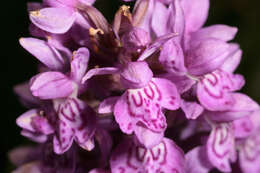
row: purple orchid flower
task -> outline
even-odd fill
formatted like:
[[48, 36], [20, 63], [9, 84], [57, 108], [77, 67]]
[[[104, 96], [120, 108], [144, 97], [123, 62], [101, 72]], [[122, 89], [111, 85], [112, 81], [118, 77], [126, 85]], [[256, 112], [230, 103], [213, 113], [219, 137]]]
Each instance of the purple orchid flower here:
[[186, 169], [187, 172], [198, 173], [206, 173], [210, 171], [214, 167], [218, 169], [223, 172], [231, 172], [230, 161], [233, 162], [237, 161], [236, 160], [236, 156], [235, 143], [234, 133], [232, 129], [232, 125], [223, 123], [221, 124], [214, 124], [212, 130], [205, 146], [200, 146], [193, 149], [186, 154], [186, 161], [187, 165]]
[[[147, 147], [151, 147], [159, 143], [163, 137], [167, 125], [165, 117], [162, 111], [162, 107], [171, 110], [175, 110], [179, 108], [179, 104], [180, 97], [174, 84], [168, 80], [159, 78], [154, 78], [152, 72], [145, 61], [138, 61], [136, 62], [130, 62], [120, 69], [115, 68], [114, 73], [120, 73], [120, 80], [122, 85], [127, 89], [121, 97], [114, 97], [104, 100], [99, 107], [99, 113], [105, 113], [114, 112], [114, 116], [122, 131], [127, 134], [131, 134], [134, 132], [141, 143]], [[93, 75], [102, 74], [107, 74], [104, 68], [91, 70], [83, 77], [83, 82]]]
[[163, 140], [157, 145], [152, 148], [148, 149], [138, 145], [131, 139], [127, 139], [117, 146], [111, 157], [110, 162], [111, 171], [114, 173], [125, 172], [125, 173], [136, 172], [167, 172], [165, 173], [175, 172], [184, 173], [184, 155], [182, 151], [174, 142], [167, 138], [163, 138]]
[[64, 1], [54, 0], [45, 0], [43, 3], [44, 6], [48, 6], [45, 8], [41, 8], [40, 10], [30, 11], [30, 18], [33, 24], [45, 31], [52, 33], [59, 34], [67, 32], [72, 26], [75, 22], [84, 26], [88, 28], [89, 26], [88, 22], [78, 13], [78, 8], [80, 8], [80, 6], [86, 5], [90, 5], [95, 2], [92, 0], [86, 1], [88, 0], [68, 0]]

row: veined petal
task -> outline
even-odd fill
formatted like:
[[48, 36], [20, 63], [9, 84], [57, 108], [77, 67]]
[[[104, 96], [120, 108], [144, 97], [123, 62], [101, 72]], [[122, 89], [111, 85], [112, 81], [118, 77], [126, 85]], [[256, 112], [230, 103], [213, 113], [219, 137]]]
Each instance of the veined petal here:
[[59, 121], [59, 123], [58, 134], [54, 136], [53, 141], [54, 152], [58, 154], [62, 154], [68, 150], [71, 146], [73, 142], [74, 138], [74, 133], [75, 133], [72, 129], [67, 122], [63, 121]]
[[86, 71], [88, 66], [89, 56], [89, 52], [87, 48], [79, 48], [74, 54], [73, 59], [71, 63], [71, 73], [70, 75], [71, 79], [75, 81], [80, 84], [83, 77]]
[[225, 71], [220, 71], [218, 70], [203, 77], [198, 84], [197, 91], [197, 96], [201, 104], [207, 109], [211, 111], [220, 111], [231, 110], [236, 102], [236, 101], [231, 92], [237, 90], [241, 89], [241, 88], [244, 84], [244, 80], [241, 75], [236, 75], [224, 72]]
[[22, 47], [24, 48], [34, 56], [41, 62], [49, 68], [53, 70], [63, 70], [65, 62], [64, 61], [64, 60], [58, 51], [53, 47], [45, 41], [34, 38], [21, 38], [19, 41]]
[[236, 27], [232, 27], [225, 25], [212, 25], [214, 26], [205, 27], [201, 29], [196, 32], [192, 33], [191, 39], [194, 40], [201, 40], [205, 39], [212, 38], [218, 39], [224, 41], [228, 41], [232, 40], [235, 36], [238, 30]]
[[36, 11], [31, 11], [30, 14], [30, 19], [32, 22], [34, 24], [41, 29], [51, 33], [59, 34], [67, 32], [70, 29], [74, 22], [76, 18], [76, 15], [73, 10], [72, 10], [68, 8], [43, 8], [43, 9]]
[[208, 140], [207, 143], [207, 152], [209, 160], [213, 166], [224, 172], [231, 172], [231, 168], [229, 162], [235, 149], [234, 140], [234, 135], [231, 126], [227, 125], [229, 124], [219, 124], [213, 127]]
[[195, 2], [192, 0], [181, 0], [181, 4], [184, 12], [185, 18], [186, 32], [188, 32], [188, 33], [196, 31], [202, 27], [206, 21], [206, 20], [208, 16], [209, 4], [209, 0], [198, 0]]
[[31, 86], [30, 88], [32, 92], [33, 95], [42, 99], [48, 99], [61, 98], [69, 96], [73, 92], [75, 88], [75, 84], [70, 80], [69, 81], [68, 77], [61, 73], [57, 72], [44, 72], [32, 78], [30, 84], [31, 82]]
[[113, 153], [110, 162], [111, 171], [114, 173], [119, 173], [123, 171], [125, 173], [140, 172], [159, 172], [172, 173], [174, 172], [183, 173], [185, 172], [184, 167], [184, 156], [182, 152], [176, 144], [172, 141], [170, 139], [164, 138], [162, 142], [151, 149], [147, 149], [143, 147], [137, 146], [130, 140], [126, 140], [119, 145]]

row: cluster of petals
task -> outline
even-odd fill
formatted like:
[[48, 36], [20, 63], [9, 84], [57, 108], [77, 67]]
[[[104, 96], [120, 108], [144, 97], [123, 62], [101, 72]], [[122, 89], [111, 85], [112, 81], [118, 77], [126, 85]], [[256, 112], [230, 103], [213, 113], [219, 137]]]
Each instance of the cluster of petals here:
[[[260, 106], [248, 96], [239, 92], [245, 83], [243, 76], [234, 73], [241, 60], [242, 52], [238, 44], [229, 42], [236, 36], [237, 28], [224, 25], [203, 26], [208, 16], [209, 0], [137, 0], [131, 13], [129, 6], [123, 5], [117, 10], [112, 24], [93, 6], [96, 0], [43, 0], [42, 3], [28, 3], [28, 11], [31, 23], [29, 29], [32, 37], [19, 39], [21, 46], [38, 60], [38, 73], [27, 82], [15, 86], [14, 90], [23, 105], [30, 109], [17, 118], [17, 125], [22, 128], [21, 134], [38, 143], [38, 147], [21, 147], [9, 152], [10, 160], [18, 167], [13, 173], [45, 173], [49, 172], [76, 173], [86, 172], [99, 173], [207, 173], [214, 169], [224, 173], [232, 172], [232, 165], [238, 165], [243, 173], [258, 173], [260, 169], [260, 138], [258, 134], [260, 129]], [[123, 0], [127, 3], [132, 0]]]

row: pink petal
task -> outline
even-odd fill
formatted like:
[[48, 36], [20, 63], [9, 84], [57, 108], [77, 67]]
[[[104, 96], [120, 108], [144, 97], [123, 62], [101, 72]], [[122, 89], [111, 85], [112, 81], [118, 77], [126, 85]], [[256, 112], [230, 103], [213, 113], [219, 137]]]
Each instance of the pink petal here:
[[197, 119], [201, 114], [204, 110], [204, 109], [201, 105], [194, 101], [195, 102], [191, 101], [187, 101], [183, 100], [181, 102], [181, 107], [186, 116], [187, 119]]
[[168, 33], [167, 30], [168, 30], [167, 21], [168, 23], [169, 14], [168, 10], [164, 4], [158, 1], [155, 1], [154, 9], [152, 18], [151, 22], [151, 26], [153, 30], [153, 31], [156, 35], [158, 37]]
[[187, 70], [184, 64], [184, 56], [183, 51], [180, 44], [174, 39], [168, 41], [164, 44], [160, 53], [159, 60], [160, 62], [166, 69], [168, 71], [175, 74], [184, 74]]
[[185, 17], [186, 28], [186, 32], [192, 32], [196, 31], [202, 27], [206, 21], [206, 20], [208, 16], [209, 4], [209, 0], [198, 0], [195, 2], [192, 0], [181, 0], [181, 4], [183, 8]]
[[200, 42], [193, 42], [191, 47], [188, 51], [185, 60], [186, 66], [191, 74], [198, 76], [199, 75], [203, 75], [211, 72], [215, 70], [223, 64], [227, 58], [232, 48], [229, 44], [223, 41], [215, 39], [209, 38], [211, 39], [207, 39]]
[[86, 71], [88, 66], [89, 56], [89, 52], [87, 48], [81, 48], [74, 52], [74, 54], [73, 59], [71, 63], [71, 73], [70, 75], [71, 79], [75, 81], [80, 84], [83, 77]]
[[200, 102], [206, 109], [213, 111], [219, 111], [230, 110], [233, 108], [236, 101], [234, 97], [230, 92], [233, 91], [241, 89], [241, 88], [244, 84], [244, 79], [239, 75], [235, 75], [221, 71], [216, 71], [214, 72], [209, 74], [205, 76], [204, 77], [198, 84], [197, 91], [197, 95]]
[[175, 143], [169, 139], [164, 138], [162, 142], [156, 146], [150, 149], [148, 149], [138, 146], [136, 146], [134, 142], [130, 140], [126, 140], [121, 143], [116, 149], [113, 153], [110, 162], [111, 171], [114, 173], [120, 173], [123, 171], [124, 173], [143, 172], [159, 172], [172, 173], [174, 172], [183, 173], [185, 172], [184, 167], [184, 157], [183, 153]]
[[53, 47], [46, 42], [45, 41], [33, 38], [21, 38], [19, 41], [23, 48], [24, 48], [34, 56], [45, 65], [49, 68], [53, 70], [63, 70], [64, 66], [64, 61], [62, 57], [58, 51]]
[[150, 45], [145, 49], [143, 53], [139, 56], [138, 61], [142, 61], [144, 60], [157, 51], [159, 51], [160, 47], [169, 40], [178, 35], [177, 33], [169, 33], [171, 34], [167, 34], [159, 37]]
[[74, 131], [69, 125], [67, 122], [63, 121], [60, 120], [59, 123], [58, 131], [58, 135], [55, 135], [53, 139], [53, 143], [54, 151], [56, 154], [63, 154], [64, 152], [68, 151], [72, 144], [74, 139]]
[[235, 137], [238, 138], [245, 138], [249, 136], [253, 131], [254, 129], [254, 125], [249, 116], [244, 116], [246, 117], [243, 117], [232, 122], [232, 125]]
[[260, 170], [260, 164], [259, 166], [260, 158], [260, 150], [259, 146], [260, 141], [259, 134], [257, 133], [248, 138], [241, 147], [239, 154], [239, 160], [241, 169], [243, 172], [244, 173], [258, 173]]
[[159, 100], [160, 103], [162, 107], [163, 107], [170, 110], [175, 110], [179, 108], [180, 106], [180, 96], [175, 85], [170, 81], [166, 79], [160, 78], [153, 78], [151, 83], [150, 86], [154, 85], [155, 92], [157, 92], [159, 96], [157, 97], [161, 97], [161, 100]]
[[118, 68], [110, 67], [106, 67], [102, 68], [97, 68], [89, 70], [82, 79], [81, 83], [85, 83], [87, 80], [96, 75], [100, 75], [113, 74], [118, 72], [119, 70]]
[[189, 173], [208, 173], [213, 167], [209, 161], [207, 156], [205, 152], [206, 148], [204, 147], [197, 147], [195, 148], [194, 148], [185, 155], [186, 161], [186, 172]]
[[75, 85], [74, 87], [75, 84], [67, 78], [68, 77], [63, 74], [58, 72], [44, 72], [46, 73], [42, 73], [32, 78], [30, 84], [31, 82], [31, 86], [30, 88], [32, 92], [33, 95], [42, 99], [48, 99], [61, 98], [69, 96], [74, 91]]
[[229, 72], [231, 73], [235, 71], [235, 70], [238, 66], [241, 60], [242, 56], [242, 50], [238, 48], [240, 47], [238, 45], [234, 44], [233, 46], [235, 50], [232, 52], [231, 52], [229, 56], [226, 60], [221, 66], [220, 69], [225, 70], [223, 71]]
[[113, 112], [114, 108], [114, 107], [116, 103], [119, 98], [120, 97], [114, 96], [116, 97], [110, 97], [106, 99], [101, 102], [98, 109], [98, 113], [102, 114], [109, 113]]
[[179, 35], [176, 37], [176, 41], [177, 39], [180, 43], [182, 41], [185, 27], [185, 18], [183, 9], [180, 2], [182, 0], [174, 0], [169, 6], [169, 12], [170, 12], [168, 20], [168, 28], [170, 25], [170, 31], [174, 33], [176, 33]]
[[70, 29], [74, 22], [76, 17], [75, 13], [70, 9], [66, 8], [44, 8], [38, 11], [31, 11], [30, 14], [30, 18], [33, 24], [34, 24], [41, 29], [51, 33], [59, 34], [67, 32]]
[[45, 143], [47, 140], [48, 139], [46, 135], [42, 134], [35, 133], [27, 130], [22, 130], [21, 133], [21, 135], [26, 137], [35, 142], [40, 143]]
[[201, 40], [205, 39], [212, 38], [218, 39], [224, 41], [228, 41], [232, 40], [235, 36], [238, 30], [236, 27], [232, 27], [225, 25], [212, 25], [214, 26], [205, 27], [201, 29], [196, 32], [192, 33], [192, 39], [195, 40]]
[[150, 130], [145, 127], [138, 125], [137, 125], [135, 129], [135, 134], [137, 138], [141, 145], [142, 145], [146, 148], [151, 148], [159, 144], [162, 140], [164, 136], [164, 131], [162, 132], [156, 133], [158, 132], [154, 132]]
[[28, 130], [32, 132], [36, 132], [35, 128], [32, 125], [32, 121], [33, 117], [40, 116], [40, 114], [39, 110], [35, 109], [32, 109], [28, 111], [19, 116], [16, 120], [16, 124], [20, 127], [24, 129]]
[[234, 152], [231, 150], [235, 150], [234, 139], [233, 132], [231, 126], [227, 125], [229, 124], [219, 124], [214, 127], [210, 134], [209, 138], [207, 142], [207, 150], [208, 157], [212, 165], [217, 168], [221, 171], [226, 172], [231, 172], [231, 169], [229, 161], [231, 158], [231, 154]]
[[153, 76], [153, 72], [152, 71], [149, 67], [147, 63], [144, 61], [138, 61], [136, 62], [130, 62], [124, 67], [123, 68], [120, 74], [120, 80], [123, 86], [128, 89], [128, 88], [131, 89], [143, 88], [144, 87], [149, 83]]

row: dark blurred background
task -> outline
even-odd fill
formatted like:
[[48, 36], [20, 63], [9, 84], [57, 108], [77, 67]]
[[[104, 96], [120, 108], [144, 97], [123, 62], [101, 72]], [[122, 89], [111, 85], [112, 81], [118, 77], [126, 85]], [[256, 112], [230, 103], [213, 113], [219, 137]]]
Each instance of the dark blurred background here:
[[[1, 136], [0, 149], [0, 172], [10, 172], [11, 166], [7, 158], [7, 152], [11, 149], [22, 144], [28, 143], [29, 141], [19, 135], [20, 130], [15, 123], [15, 119], [27, 109], [21, 106], [13, 92], [13, 86], [30, 79], [36, 72], [36, 60], [19, 45], [18, 40], [21, 37], [29, 36], [28, 31], [28, 27], [29, 21], [26, 9], [26, 2], [30, 2], [27, 0], [6, 0], [1, 3], [1, 38], [1, 78], [1, 99], [3, 104], [1, 106], [0, 132]], [[260, 14], [259, 7], [260, 1], [256, 0], [244, 1], [246, 0], [212, 0], [207, 25], [216, 24], [225, 24], [238, 27], [239, 29], [238, 35], [236, 36], [235, 41], [239, 43], [244, 53], [241, 64], [237, 71], [245, 76], [246, 84], [242, 91], [260, 103], [260, 57], [259, 53], [260, 49], [260, 21], [259, 23]], [[122, 3], [120, 0], [97, 0], [96, 6], [98, 9], [102, 9], [103, 14], [110, 20], [111, 20], [115, 12]]]

